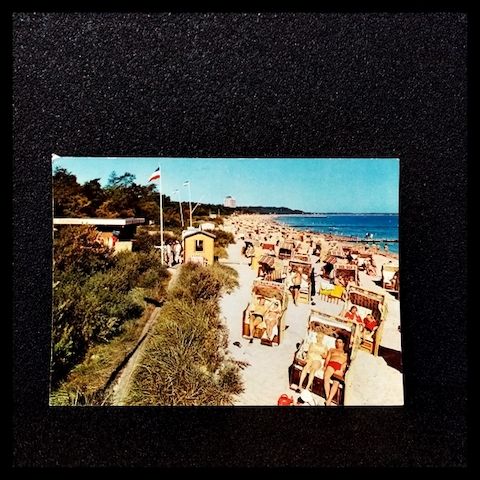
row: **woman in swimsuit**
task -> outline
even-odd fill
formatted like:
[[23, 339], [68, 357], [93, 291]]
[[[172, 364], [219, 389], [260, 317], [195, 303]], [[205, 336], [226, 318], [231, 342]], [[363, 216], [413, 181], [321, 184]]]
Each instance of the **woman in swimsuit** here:
[[258, 296], [254, 305], [249, 307], [250, 309], [248, 312], [249, 317], [250, 329], [250, 343], [253, 343], [253, 340], [256, 327], [262, 323], [264, 315], [267, 310], [267, 306], [265, 302], [265, 298]]
[[308, 391], [312, 386], [315, 374], [322, 366], [323, 360], [325, 359], [327, 352], [327, 348], [323, 345], [323, 341], [324, 335], [322, 332], [316, 332], [316, 343], [311, 343], [308, 349], [307, 358], [306, 357], [307, 362], [302, 371], [300, 378], [299, 385], [299, 389], [296, 391], [299, 392], [303, 385], [304, 380], [308, 372], [309, 376], [306, 388]]
[[266, 326], [266, 333], [270, 341], [273, 340], [272, 333], [273, 335], [273, 330], [274, 326], [278, 325], [278, 321], [280, 317], [281, 309], [281, 305], [279, 301], [275, 299], [267, 309], [265, 312], [263, 319], [264, 319]]
[[335, 347], [329, 350], [325, 361], [324, 374], [324, 385], [326, 400], [325, 405], [331, 405], [332, 400], [337, 392], [339, 385], [338, 381], [334, 379], [332, 387], [330, 385], [330, 381], [331, 377], [334, 373], [339, 376], [343, 377], [344, 375], [347, 363], [347, 355], [344, 350], [345, 342], [343, 338], [340, 337], [335, 340]]

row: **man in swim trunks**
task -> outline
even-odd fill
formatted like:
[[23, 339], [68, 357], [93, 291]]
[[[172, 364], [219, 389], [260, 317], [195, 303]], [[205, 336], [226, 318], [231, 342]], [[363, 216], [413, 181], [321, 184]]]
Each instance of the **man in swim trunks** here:
[[343, 377], [344, 375], [347, 364], [347, 355], [344, 349], [345, 345], [345, 341], [342, 337], [338, 337], [335, 342], [335, 347], [329, 350], [325, 361], [324, 374], [324, 385], [326, 400], [325, 405], [329, 406], [338, 390], [339, 384], [338, 380], [334, 380], [332, 386], [330, 386], [330, 380], [333, 374]]
[[307, 362], [303, 369], [300, 377], [298, 393], [301, 388], [302, 390], [303, 382], [308, 372], [309, 375], [308, 380], [306, 388], [308, 391], [312, 386], [315, 374], [322, 366], [323, 361], [327, 354], [327, 349], [323, 343], [324, 334], [318, 330], [316, 333], [316, 342], [310, 344], [307, 354]]
[[292, 273], [291, 281], [291, 285], [289, 288], [290, 292], [291, 292], [294, 304], [297, 305], [297, 300], [299, 295], [302, 278], [303, 269], [302, 267], [298, 267], [297, 271], [293, 272]]

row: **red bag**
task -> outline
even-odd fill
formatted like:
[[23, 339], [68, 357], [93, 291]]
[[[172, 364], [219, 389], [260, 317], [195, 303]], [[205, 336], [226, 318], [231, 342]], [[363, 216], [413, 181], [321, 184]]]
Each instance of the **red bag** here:
[[289, 406], [293, 404], [293, 397], [288, 397], [287, 394], [282, 394], [279, 398], [277, 402], [277, 405], [280, 406]]

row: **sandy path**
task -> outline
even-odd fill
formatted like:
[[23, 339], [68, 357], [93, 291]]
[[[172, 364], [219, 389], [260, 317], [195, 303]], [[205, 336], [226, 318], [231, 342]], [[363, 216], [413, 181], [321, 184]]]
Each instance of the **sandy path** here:
[[153, 326], [156, 322], [160, 309], [158, 306], [152, 312], [149, 319], [144, 327], [135, 351], [119, 374], [112, 388], [112, 394], [111, 405], [123, 405], [129, 390], [132, 375], [143, 353], [146, 342], [145, 341]]

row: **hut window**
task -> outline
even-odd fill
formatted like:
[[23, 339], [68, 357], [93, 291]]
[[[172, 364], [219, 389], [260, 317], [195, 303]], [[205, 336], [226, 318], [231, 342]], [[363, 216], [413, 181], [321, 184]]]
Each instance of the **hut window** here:
[[196, 240], [195, 245], [195, 251], [200, 252], [198, 251], [203, 251], [203, 240]]

